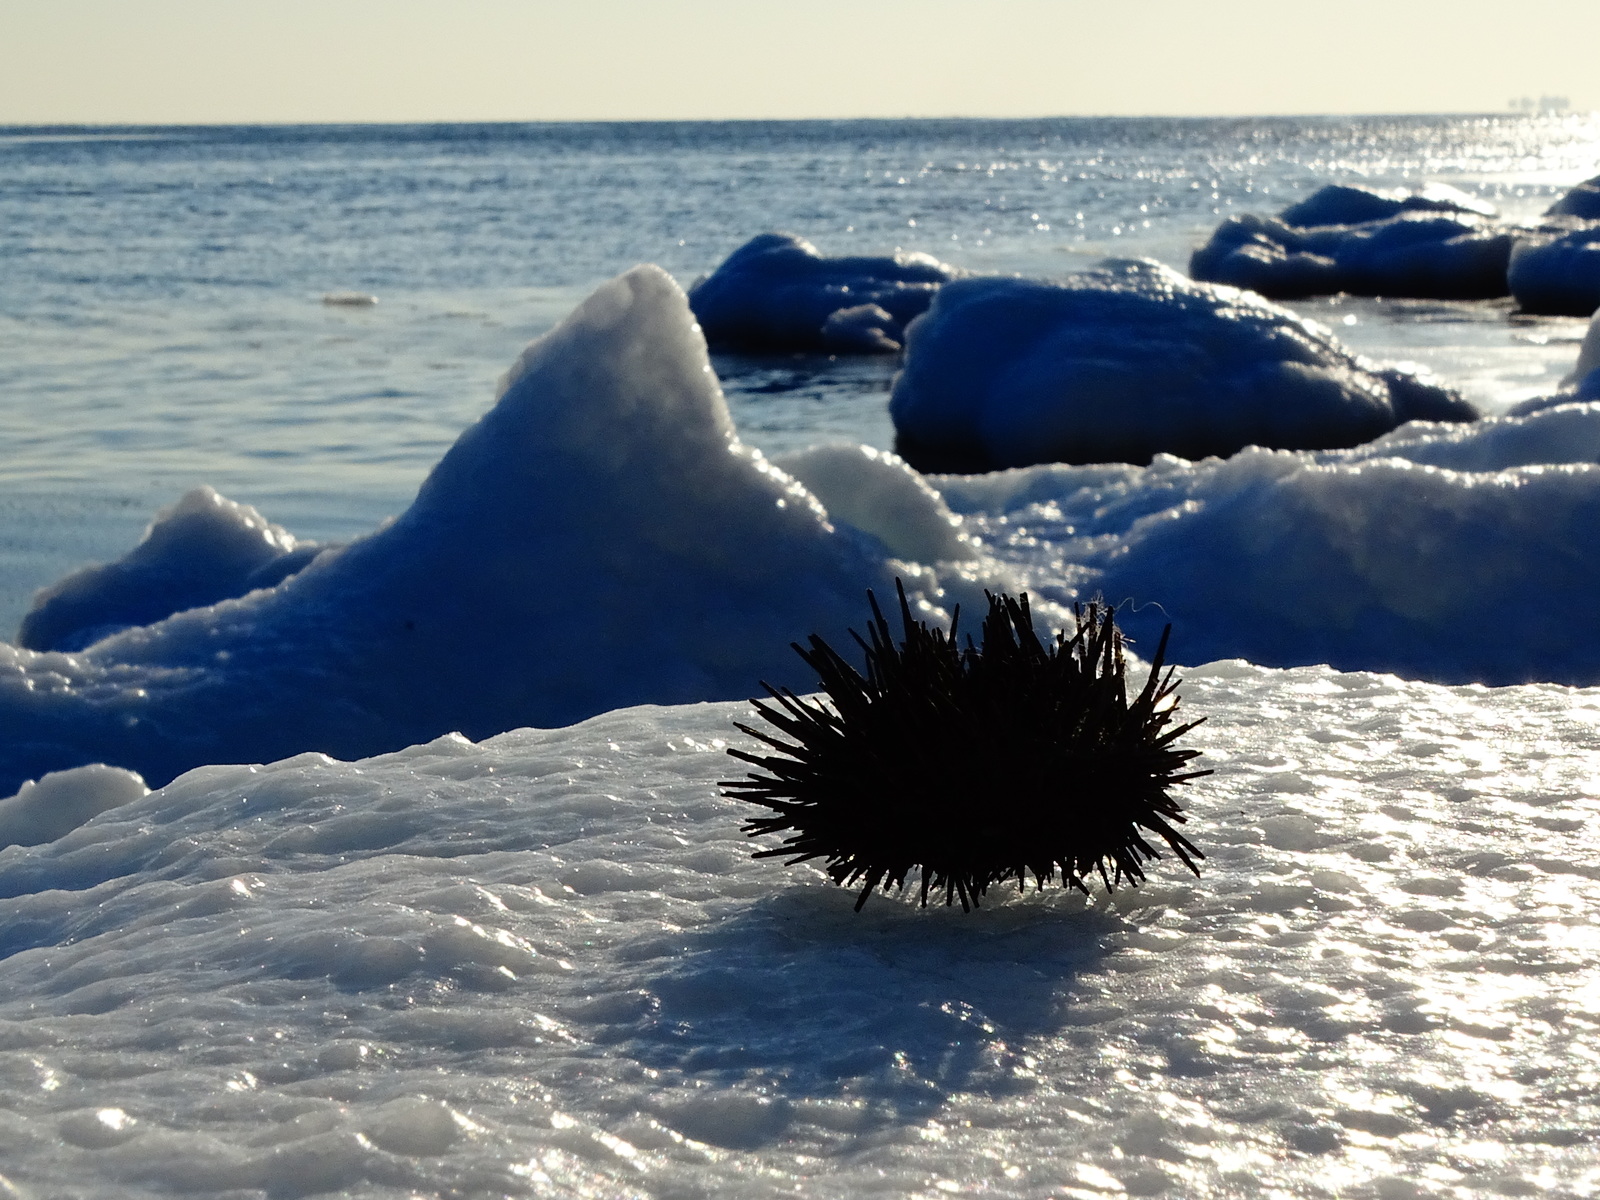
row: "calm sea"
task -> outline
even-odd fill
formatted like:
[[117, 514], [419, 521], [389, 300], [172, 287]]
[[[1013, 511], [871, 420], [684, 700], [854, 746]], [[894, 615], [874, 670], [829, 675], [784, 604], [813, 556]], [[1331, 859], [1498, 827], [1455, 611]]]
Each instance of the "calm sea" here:
[[[1532, 218], [1568, 185], [1600, 170], [1600, 118], [1499, 116], [1359, 119], [929, 121], [0, 129], [0, 636], [10, 636], [31, 592], [78, 564], [123, 553], [155, 510], [200, 482], [254, 505], [304, 538], [348, 538], [403, 507], [433, 461], [490, 402], [494, 381], [528, 339], [550, 326], [593, 285], [641, 260], [661, 263], [687, 285], [750, 236], [772, 228], [802, 233], [828, 253], [920, 249], [970, 269], [1060, 276], [1109, 255], [1150, 255], [1177, 266], [1227, 213], [1275, 210], [1330, 180], [1391, 186], [1443, 181], [1490, 200], [1511, 218]], [[1581, 321], [1514, 318], [1509, 305], [1331, 300], [1302, 305], [1364, 353], [1425, 364], [1490, 409], [1547, 390], [1570, 366]], [[840, 437], [886, 446], [892, 434], [883, 408], [893, 362], [726, 358], [718, 361], [744, 439], [774, 452]], [[373, 307], [324, 305], [336, 291], [376, 295]]]

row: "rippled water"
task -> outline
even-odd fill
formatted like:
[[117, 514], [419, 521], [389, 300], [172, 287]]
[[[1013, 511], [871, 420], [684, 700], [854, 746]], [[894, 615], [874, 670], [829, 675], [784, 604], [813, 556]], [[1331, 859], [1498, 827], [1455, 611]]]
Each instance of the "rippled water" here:
[[[1513, 217], [1530, 217], [1600, 160], [1600, 122], [1593, 118], [1484, 118], [970, 121], [0, 130], [0, 439], [0, 631], [12, 628], [30, 592], [80, 562], [120, 554], [158, 507], [201, 481], [256, 506], [305, 537], [348, 537], [401, 507], [442, 450], [489, 402], [494, 381], [528, 338], [548, 327], [595, 283], [639, 261], [659, 261], [687, 284], [755, 232], [782, 227], [810, 236], [826, 253], [921, 249], [971, 269], [1057, 276], [1109, 254], [1150, 254], [1177, 265], [1226, 213], [1275, 209], [1330, 179], [1397, 185], [1440, 180], [1487, 197]], [[1541, 392], [1570, 365], [1578, 322], [1511, 320], [1507, 306], [1324, 300], [1305, 306], [1363, 352], [1425, 363], [1489, 406]], [[892, 434], [882, 406], [892, 363], [725, 359], [719, 362], [744, 437], [774, 452], [840, 436], [883, 446]], [[375, 294], [376, 307], [325, 306], [327, 292]]]

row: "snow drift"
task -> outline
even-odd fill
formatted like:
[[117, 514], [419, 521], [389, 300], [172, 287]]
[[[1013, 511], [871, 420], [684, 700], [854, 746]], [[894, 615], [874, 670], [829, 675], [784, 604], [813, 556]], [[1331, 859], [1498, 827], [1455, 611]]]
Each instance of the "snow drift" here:
[[757, 351], [897, 352], [902, 344], [904, 325], [925, 310], [940, 285], [958, 274], [927, 254], [898, 252], [892, 256], [825, 257], [810, 243], [791, 234], [769, 233], [757, 236], [736, 250], [710, 275], [692, 286], [688, 300], [713, 347]]
[[1483, 299], [1507, 294], [1507, 265], [1514, 233], [1492, 221], [1493, 210], [1450, 188], [1434, 188], [1419, 194], [1390, 194], [1342, 185], [1329, 185], [1274, 217], [1246, 214], [1228, 218], [1191, 257], [1190, 273], [1197, 279], [1249, 288], [1273, 298], [1288, 299], [1334, 293], [1451, 299]]
[[[898, 573], [932, 614], [942, 591], [933, 572], [896, 560], [882, 538], [832, 520], [809, 491], [739, 442], [682, 291], [658, 268], [640, 267], [597, 290], [563, 325], [530, 346], [505, 379], [498, 403], [446, 453], [406, 512], [377, 533], [324, 553], [277, 585], [126, 629], [72, 654], [0, 645], [0, 793], [44, 772], [98, 760], [136, 771], [157, 785], [197, 763], [271, 760], [308, 749], [353, 758], [460, 731], [477, 738], [521, 725], [561, 725], [622, 704], [748, 697], [764, 678], [808, 686], [788, 643], [816, 631], [838, 639], [864, 616], [864, 588], [890, 595]], [[29, 622], [32, 637], [50, 623], [68, 645], [101, 628], [250, 586], [300, 549], [253, 513], [200, 491], [166, 514], [124, 562], [78, 574], [49, 591]], [[952, 546], [973, 557], [940, 504], [926, 504], [881, 527], [899, 545]], [[968, 600], [999, 580], [968, 563], [945, 580]]]
[[1326, 331], [1267, 301], [1236, 289], [1197, 283], [1151, 261], [1115, 261], [1056, 285], [1014, 278], [976, 278], [949, 283], [910, 331], [906, 359], [889, 401], [900, 453], [921, 470], [975, 471], [1045, 462], [1145, 462], [1162, 452], [1193, 458], [1230, 454], [1249, 444], [1298, 449], [1349, 446], [1369, 440], [1410, 419], [1471, 420], [1476, 412], [1452, 393], [1400, 371], [1378, 369], [1344, 350]]

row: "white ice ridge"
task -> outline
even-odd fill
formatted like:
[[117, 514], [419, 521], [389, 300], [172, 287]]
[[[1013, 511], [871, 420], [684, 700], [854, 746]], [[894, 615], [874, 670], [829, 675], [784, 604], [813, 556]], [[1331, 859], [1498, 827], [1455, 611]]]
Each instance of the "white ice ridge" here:
[[[940, 572], [898, 560], [882, 540], [830, 517], [806, 488], [738, 441], [693, 317], [679, 287], [658, 268], [640, 267], [601, 287], [556, 330], [532, 344], [506, 377], [497, 404], [442, 458], [407, 511], [379, 532], [322, 555], [279, 585], [124, 631], [75, 653], [40, 653], [0, 644], [0, 794], [44, 772], [98, 760], [135, 770], [157, 784], [198, 763], [271, 760], [308, 749], [354, 758], [459, 731], [476, 738], [523, 725], [561, 725], [622, 704], [744, 697], [759, 692], [759, 680], [811, 685], [789, 644], [814, 632], [840, 639], [865, 619], [865, 589], [890, 597], [899, 574], [926, 616], [942, 618], [943, 589], [980, 606], [982, 586], [1007, 586], [1008, 578], [968, 562]], [[143, 587], [138, 571], [110, 568], [55, 591], [115, 600], [116, 580]], [[954, 544], [949, 512], [928, 508], [935, 544]], [[171, 558], [156, 548], [130, 556], [144, 565]], [[190, 531], [203, 541], [218, 532], [214, 519]], [[201, 495], [179, 509], [218, 507]], [[918, 541], [902, 529], [891, 534], [905, 547]], [[266, 535], [244, 520], [257, 544]]]
[[1178, 662], [1234, 657], [1276, 665], [1325, 662], [1345, 670], [1370, 669], [1447, 682], [1600, 682], [1600, 644], [1594, 637], [1594, 597], [1600, 593], [1600, 560], [1595, 541], [1600, 512], [1600, 403], [1564, 403], [1519, 417], [1490, 418], [1470, 425], [1410, 424], [1364, 447], [1319, 453], [1246, 450], [1228, 459], [1192, 462], [1163, 455], [1149, 466], [1037, 467], [978, 477], [941, 477], [933, 481], [992, 553], [1013, 553], [1020, 564], [1037, 558], [1037, 545], [1051, 545], [1076, 593], [1127, 605], [1118, 619], [1147, 645], [1172, 621]]
[[823, 1197], [1148, 1198], [1172, 1200], [1588, 1196], [1600, 1180], [1600, 1092], [1590, 1084], [1599, 1025], [1600, 694], [1557, 687], [1451, 689], [1318, 668], [1279, 672], [1228, 662], [1192, 671], [1181, 689], [1212, 775], [1184, 791], [1189, 833], [1208, 854], [1200, 880], [1164, 858], [1145, 887], [1108, 897], [996, 890], [975, 915], [875, 898], [862, 913], [814, 867], [752, 861], [740, 804], [717, 795], [744, 703], [616, 710], [564, 731], [514, 731], [475, 746], [456, 736], [351, 765], [310, 755], [260, 768], [205, 767], [46, 846], [0, 851], [0, 1056], [3, 1195], [122, 1200], [199, 1196]]

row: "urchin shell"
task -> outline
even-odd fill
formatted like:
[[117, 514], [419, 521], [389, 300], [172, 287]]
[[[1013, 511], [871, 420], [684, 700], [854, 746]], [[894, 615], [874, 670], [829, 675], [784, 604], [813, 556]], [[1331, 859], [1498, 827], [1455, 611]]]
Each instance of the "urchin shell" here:
[[751, 702], [776, 733], [735, 723], [776, 753], [757, 754], [734, 748], [728, 753], [760, 770], [741, 780], [721, 782], [724, 794], [771, 810], [742, 826], [748, 836], [784, 835], [781, 845], [754, 854], [797, 862], [819, 859], [835, 884], [859, 889], [857, 911], [876, 889], [902, 889], [913, 870], [921, 871], [921, 903], [942, 889], [946, 902], [976, 907], [989, 887], [1014, 878], [1022, 888], [1031, 874], [1040, 889], [1055, 879], [1084, 892], [1095, 875], [1108, 889], [1145, 880], [1143, 863], [1160, 856], [1151, 838], [1160, 840], [1196, 875], [1203, 854], [1174, 827], [1187, 820], [1168, 790], [1211, 772], [1184, 769], [1201, 752], [1173, 744], [1201, 721], [1174, 724], [1178, 703], [1174, 671], [1162, 670], [1170, 627], [1164, 632], [1144, 687], [1129, 700], [1122, 640], [1110, 608], [1094, 602], [1079, 608], [1076, 632], [1045, 644], [1034, 631], [1027, 595], [991, 594], [979, 644], [957, 642], [958, 609], [948, 632], [917, 621], [897, 580], [904, 637], [897, 645], [873, 594], [867, 641], [851, 631], [867, 660], [864, 676], [818, 635], [793, 648], [818, 675], [824, 698], [812, 699], [762, 683], [772, 702]]

